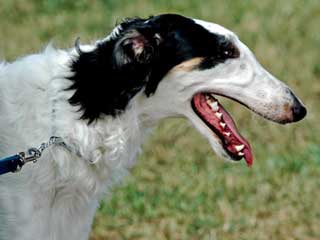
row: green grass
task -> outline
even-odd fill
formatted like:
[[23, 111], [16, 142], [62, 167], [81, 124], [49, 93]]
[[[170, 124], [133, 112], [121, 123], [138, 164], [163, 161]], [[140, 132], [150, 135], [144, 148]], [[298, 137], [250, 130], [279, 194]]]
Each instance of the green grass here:
[[102, 37], [112, 29], [116, 22], [127, 16], [147, 16], [167, 12], [175, 12], [219, 23], [237, 32], [240, 37], [256, 54], [260, 62], [275, 75], [291, 86], [304, 101], [308, 109], [308, 116], [304, 121], [296, 124], [282, 126], [265, 121], [236, 104], [227, 101], [225, 104], [235, 118], [241, 131], [251, 142], [255, 156], [255, 163], [252, 169], [247, 168], [244, 163], [232, 164], [218, 160], [205, 140], [183, 119], [163, 121], [144, 148], [144, 153], [140, 158], [131, 175], [120, 187], [114, 189], [112, 196], [102, 204], [96, 216], [91, 240], [110, 239], [186, 239], [245, 240], [294, 239], [313, 240], [320, 239], [320, 210], [319, 206], [320, 192], [320, 136], [319, 125], [320, 113], [319, 109], [320, 99], [320, 2], [316, 0], [271, 0], [267, 1], [255, 0], [200, 1], [196, 0], [155, 1], [79, 0], [75, 1], [59, 0], [0, 0], [0, 58], [11, 60], [19, 56], [41, 50], [51, 39], [59, 47], [70, 47], [79, 35], [82, 42], [89, 42]]

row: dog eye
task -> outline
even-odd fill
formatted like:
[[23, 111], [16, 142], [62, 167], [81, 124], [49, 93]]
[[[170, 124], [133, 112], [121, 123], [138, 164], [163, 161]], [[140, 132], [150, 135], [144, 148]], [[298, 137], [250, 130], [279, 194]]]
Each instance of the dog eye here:
[[225, 58], [238, 58], [240, 55], [240, 53], [238, 49], [233, 43], [229, 42], [230, 43], [225, 44], [225, 46], [223, 46], [223, 50], [222, 52]]

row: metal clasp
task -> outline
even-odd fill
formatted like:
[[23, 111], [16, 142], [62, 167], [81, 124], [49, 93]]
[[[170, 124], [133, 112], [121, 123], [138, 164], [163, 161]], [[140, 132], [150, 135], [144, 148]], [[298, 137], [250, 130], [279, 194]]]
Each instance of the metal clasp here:
[[28, 152], [27, 154], [24, 152], [20, 152], [19, 154], [21, 158], [24, 163], [31, 162], [31, 161], [35, 163], [37, 162], [37, 159], [41, 157], [41, 151], [36, 148], [30, 148], [29, 150], [28, 148]]

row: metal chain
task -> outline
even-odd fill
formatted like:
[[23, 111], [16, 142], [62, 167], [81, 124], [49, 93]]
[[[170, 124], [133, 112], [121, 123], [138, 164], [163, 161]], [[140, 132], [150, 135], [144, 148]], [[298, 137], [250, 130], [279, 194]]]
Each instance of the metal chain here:
[[42, 154], [42, 152], [51, 146], [55, 144], [64, 144], [62, 138], [53, 136], [51, 137], [50, 138], [48, 142], [46, 142], [42, 143], [38, 148], [32, 148], [28, 149], [27, 153], [25, 152], [20, 152], [19, 154], [23, 162], [26, 163], [31, 161], [36, 162], [38, 158], [40, 158]]
[[57, 143], [61, 143], [61, 138], [53, 136], [51, 137], [50, 137], [49, 141], [41, 144], [39, 148], [38, 149], [40, 153], [41, 155], [43, 151], [48, 148], [52, 145]]

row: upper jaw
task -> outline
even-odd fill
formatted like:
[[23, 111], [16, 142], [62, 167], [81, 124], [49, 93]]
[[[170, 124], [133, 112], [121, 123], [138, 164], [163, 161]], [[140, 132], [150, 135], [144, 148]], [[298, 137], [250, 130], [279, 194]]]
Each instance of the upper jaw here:
[[251, 92], [247, 94], [243, 91], [233, 91], [231, 88], [230, 92], [219, 91], [214, 95], [219, 95], [230, 99], [237, 102], [257, 114], [268, 120], [281, 124], [285, 124], [299, 121], [303, 119], [306, 115], [307, 111], [304, 105], [301, 100], [297, 98], [289, 88], [285, 86], [280, 90], [271, 92], [257, 90], [256, 92]]
[[[215, 79], [204, 82], [195, 89], [193, 93], [206, 92], [221, 96], [226, 97], [243, 105], [250, 110], [267, 119], [281, 124], [295, 122], [303, 119], [306, 114], [306, 109], [301, 101], [292, 91], [289, 87], [277, 79], [265, 70], [260, 65], [255, 67], [256, 73], [250, 73], [234, 72], [234, 75], [224, 79], [219, 76]], [[237, 67], [232, 65], [232, 69]], [[254, 70], [247, 70], [250, 72]], [[191, 93], [190, 96], [194, 96]]]

